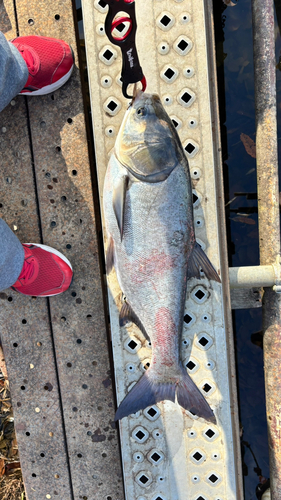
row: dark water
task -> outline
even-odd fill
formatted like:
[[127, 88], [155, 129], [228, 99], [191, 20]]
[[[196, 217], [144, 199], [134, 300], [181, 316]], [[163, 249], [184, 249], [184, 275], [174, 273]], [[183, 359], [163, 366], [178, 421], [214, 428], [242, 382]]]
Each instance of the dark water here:
[[[259, 265], [258, 231], [255, 159], [247, 152], [240, 137], [243, 133], [255, 142], [255, 118], [251, 0], [237, 0], [235, 7], [226, 7], [222, 0], [214, 0], [214, 11], [221, 126], [228, 244], [230, 266]], [[233, 318], [236, 352], [240, 423], [243, 430], [243, 461], [245, 500], [256, 499], [255, 489], [259, 481], [258, 475], [260, 471], [254, 470], [258, 465], [263, 476], [269, 477], [267, 429], [266, 424], [262, 340], [262, 318], [261, 309], [238, 310], [233, 313]], [[281, 61], [278, 65], [281, 52], [281, 41], [277, 19], [281, 18], [281, 0], [276, 0], [277, 17], [275, 34], [276, 38], [277, 87], [278, 107], [278, 123], [281, 123]], [[87, 84], [84, 36], [81, 8], [81, 0], [76, 0], [76, 8], [82, 58], [84, 69], [84, 79]]]
[[[247, 153], [240, 136], [245, 134], [255, 141], [255, 117], [251, 1], [247, 0], [237, 0], [235, 7], [226, 7], [221, 0], [214, 1], [214, 5], [217, 59], [217, 67], [219, 86], [221, 129], [222, 137], [226, 204], [231, 201], [226, 207], [229, 256], [230, 266], [259, 265], [255, 159]], [[236, 352], [240, 422], [243, 429], [243, 440], [249, 443], [264, 477], [269, 477], [267, 429], [266, 424], [262, 342], [262, 336], [256, 333], [262, 331], [262, 318], [261, 309], [234, 311], [233, 317]], [[249, 448], [244, 445], [244, 482], [245, 500], [256, 499], [255, 489], [258, 482], [257, 465]], [[276, 45], [278, 121], [278, 128], [280, 128], [281, 112], [280, 100], [281, 94], [281, 65], [279, 61], [281, 45], [280, 31], [278, 25], [281, 19], [281, 1], [275, 1], [276, 14], [275, 33]]]

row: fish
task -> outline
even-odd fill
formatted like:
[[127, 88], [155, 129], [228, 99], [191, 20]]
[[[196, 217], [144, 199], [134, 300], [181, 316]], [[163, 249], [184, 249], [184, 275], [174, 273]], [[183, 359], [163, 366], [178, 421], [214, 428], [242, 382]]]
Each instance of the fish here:
[[117, 136], [114, 149], [110, 158], [105, 177], [103, 196], [103, 206], [107, 238], [106, 267], [108, 275], [115, 268], [117, 278], [125, 299], [120, 311], [119, 324], [123, 326], [132, 321], [152, 344], [152, 356], [150, 366], [125, 397], [117, 409], [115, 420], [119, 420], [156, 403], [167, 400], [177, 403], [184, 409], [209, 421], [216, 423], [215, 415], [203, 395], [189, 375], [180, 358], [180, 350], [188, 279], [194, 276], [200, 278], [202, 269], [207, 278], [220, 282], [220, 278], [205, 253], [195, 239], [191, 183], [188, 162], [175, 128], [164, 108], [158, 95], [139, 91], [126, 112]]

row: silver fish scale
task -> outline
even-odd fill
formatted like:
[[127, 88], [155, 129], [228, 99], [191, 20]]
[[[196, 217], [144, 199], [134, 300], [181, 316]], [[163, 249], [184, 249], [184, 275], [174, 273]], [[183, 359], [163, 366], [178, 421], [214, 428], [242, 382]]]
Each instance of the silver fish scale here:
[[178, 348], [183, 321], [183, 310], [186, 292], [186, 279], [188, 259], [194, 240], [194, 235], [192, 227], [191, 190], [184, 167], [179, 164], [165, 181], [153, 184], [138, 182], [131, 183], [126, 195], [123, 239], [121, 243], [120, 234], [113, 208], [113, 190], [126, 171], [112, 155], [108, 168], [105, 180], [104, 201], [104, 209], [106, 216], [108, 234], [113, 237], [115, 248], [115, 256], [119, 256], [115, 263], [115, 268], [120, 286], [137, 316], [139, 317], [152, 341], [155, 355], [159, 350], [155, 336], [155, 321], [158, 313], [158, 327], [168, 328], [168, 315], [173, 321], [176, 328], [174, 334], [175, 339], [171, 340], [170, 336], [162, 335], [161, 341], [166, 343], [171, 342], [169, 346], [165, 344], [161, 346], [170, 358], [178, 359]]
[[[217, 427], [182, 411], [179, 406], [169, 402], [154, 406], [120, 421], [119, 425], [121, 442], [125, 493], [126, 500], [235, 500], [243, 497], [235, 382], [235, 376], [227, 273], [223, 279], [223, 285], [193, 278], [189, 280], [185, 307], [181, 357], [190, 375], [215, 411], [218, 421]], [[214, 92], [215, 72], [212, 65], [215, 58], [212, 35], [212, 8], [210, 0], [136, 0], [136, 12], [138, 24], [137, 45], [141, 64], [148, 83], [147, 91], [159, 94], [167, 112], [174, 122], [188, 158], [194, 191], [194, 217], [196, 238], [216, 269], [227, 269], [223, 216], [218, 130], [217, 101]], [[93, 118], [100, 199], [102, 205], [104, 180], [111, 150], [128, 104], [122, 96], [119, 78], [122, 62], [119, 49], [108, 42], [103, 29], [107, 7], [102, 0], [82, 0]], [[119, 329], [119, 314], [122, 294], [114, 270], [108, 276], [108, 290], [117, 399], [119, 404], [133, 385], [138, 381], [151, 361], [151, 347], [136, 326], [131, 324]], [[109, 495], [114, 500], [121, 498], [109, 487]], [[175, 234], [175, 243], [180, 235]], [[170, 287], [166, 292], [172, 294]], [[105, 246], [107, 242], [104, 230]]]

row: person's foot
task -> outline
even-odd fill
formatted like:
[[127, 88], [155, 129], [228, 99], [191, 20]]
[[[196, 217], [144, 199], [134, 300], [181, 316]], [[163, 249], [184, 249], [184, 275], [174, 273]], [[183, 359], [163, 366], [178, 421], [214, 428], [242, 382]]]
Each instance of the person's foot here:
[[72, 49], [67, 43], [62, 40], [47, 37], [35, 36], [28, 36], [18, 37], [10, 41], [19, 51], [23, 58], [27, 66], [29, 73], [28, 79], [23, 89], [20, 93], [31, 96], [46, 95], [60, 88], [70, 78], [74, 65], [74, 57]]
[[67, 290], [71, 284], [73, 273], [71, 264], [63, 254], [56, 250], [48, 246], [39, 244], [28, 243], [23, 245], [25, 256], [23, 267], [18, 280], [10, 288], [25, 295], [46, 297], [59, 294]]

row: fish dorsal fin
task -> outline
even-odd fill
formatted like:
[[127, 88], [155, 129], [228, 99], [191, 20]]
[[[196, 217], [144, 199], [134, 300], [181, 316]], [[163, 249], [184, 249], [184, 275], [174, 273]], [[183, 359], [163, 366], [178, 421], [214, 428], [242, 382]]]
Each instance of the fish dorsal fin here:
[[196, 242], [189, 260], [188, 267], [187, 278], [195, 277], [200, 278], [200, 270], [202, 269], [207, 278], [214, 281], [221, 282], [221, 281], [216, 271], [205, 253], [197, 242]]
[[118, 226], [120, 233], [121, 241], [122, 241], [124, 225], [124, 211], [126, 196], [127, 187], [128, 187], [129, 178], [126, 174], [119, 179], [116, 187], [114, 188], [113, 195], [113, 207]]
[[133, 322], [140, 330], [148, 341], [150, 341], [150, 339], [142, 323], [128, 302], [124, 302], [121, 309], [119, 317], [119, 324], [122, 328], [125, 324], [129, 322]]
[[110, 236], [106, 252], [106, 273], [109, 274], [114, 266], [114, 242], [111, 236]]

